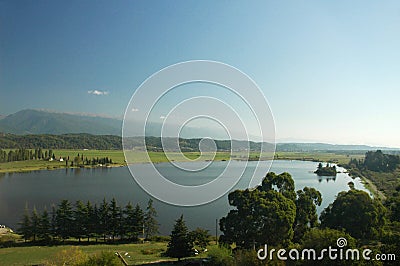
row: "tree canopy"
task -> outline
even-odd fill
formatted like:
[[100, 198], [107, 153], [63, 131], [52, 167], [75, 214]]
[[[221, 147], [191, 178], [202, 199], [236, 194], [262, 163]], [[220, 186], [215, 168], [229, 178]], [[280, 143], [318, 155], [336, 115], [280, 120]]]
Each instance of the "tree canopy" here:
[[[236, 207], [228, 213], [228, 215], [220, 220], [220, 228], [223, 233], [220, 240], [228, 244], [235, 243], [238, 247], [247, 249], [267, 243], [271, 245], [288, 245], [292, 240], [296, 229], [298, 240], [309, 228], [317, 225], [317, 217], [315, 205], [321, 204], [322, 199], [320, 193], [314, 189], [310, 188], [305, 188], [301, 191], [295, 192], [294, 181], [289, 173], [284, 173], [277, 175], [270, 171], [263, 180], [261, 185], [254, 189], [238, 190], [231, 192], [228, 197], [229, 205]], [[296, 212], [296, 208], [304, 208], [300, 211]]]
[[347, 232], [354, 237], [359, 238], [368, 238], [366, 239], [377, 237], [382, 227], [385, 223], [385, 209], [381, 203], [377, 200], [372, 199], [366, 192], [360, 190], [352, 189], [352, 190], [340, 192], [334, 202], [327, 207], [321, 214], [320, 218], [322, 227], [327, 227], [340, 230], [344, 229]]

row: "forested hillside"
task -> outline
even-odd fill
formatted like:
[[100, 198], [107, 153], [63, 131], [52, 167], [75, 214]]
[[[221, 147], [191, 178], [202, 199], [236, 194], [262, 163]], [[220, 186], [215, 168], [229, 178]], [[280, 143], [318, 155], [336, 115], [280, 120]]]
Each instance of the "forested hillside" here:
[[48, 135], [24, 135], [2, 134], [0, 137], [0, 149], [13, 148], [11, 149], [20, 148], [33, 149], [39, 147], [43, 149], [98, 149], [102, 150], [111, 149], [122, 149], [121, 141], [121, 137], [117, 136], [107, 135], [97, 136], [99, 135], [81, 134]]

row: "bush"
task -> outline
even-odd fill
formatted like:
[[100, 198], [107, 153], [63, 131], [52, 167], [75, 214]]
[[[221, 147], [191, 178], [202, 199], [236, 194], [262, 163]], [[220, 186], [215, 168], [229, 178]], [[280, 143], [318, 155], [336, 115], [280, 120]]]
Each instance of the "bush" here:
[[206, 265], [219, 266], [229, 266], [234, 265], [234, 262], [231, 249], [229, 247], [221, 246], [211, 246], [208, 252], [209, 257], [209, 261]]
[[88, 259], [82, 263], [78, 264], [80, 266], [118, 266], [122, 265], [120, 260], [114, 253], [110, 252], [106, 252], [102, 252], [89, 257], [89, 259]]
[[56, 253], [54, 257], [50, 260], [44, 263], [44, 264], [49, 266], [68, 265], [83, 265], [82, 263], [86, 262], [87, 258], [87, 255], [79, 248], [75, 246], [71, 246], [73, 247], [59, 251], [61, 252]]

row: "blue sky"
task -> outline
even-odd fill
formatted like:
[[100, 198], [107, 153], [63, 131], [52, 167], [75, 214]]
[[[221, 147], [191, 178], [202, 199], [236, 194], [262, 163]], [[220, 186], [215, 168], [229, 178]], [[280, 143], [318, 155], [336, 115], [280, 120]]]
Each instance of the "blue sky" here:
[[134, 90], [150, 75], [171, 64], [194, 59], [216, 60], [237, 67], [256, 81], [268, 99], [275, 118], [277, 140], [316, 141], [346, 144], [367, 144], [400, 147], [399, 101], [400, 93], [400, 1], [258, 1], [119, 1], [0, 1], [0, 114], [6, 115], [28, 108], [49, 109], [64, 112], [93, 113], [121, 117]]

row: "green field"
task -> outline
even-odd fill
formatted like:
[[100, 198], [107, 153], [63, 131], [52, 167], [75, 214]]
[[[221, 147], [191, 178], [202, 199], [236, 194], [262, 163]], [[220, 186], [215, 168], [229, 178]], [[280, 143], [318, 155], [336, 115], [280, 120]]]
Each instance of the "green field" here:
[[324, 152], [275, 152], [275, 159], [284, 160], [297, 160], [312, 161], [331, 162], [341, 164], [347, 164], [351, 158], [363, 159], [365, 155], [365, 151], [361, 151], [356, 154], [352, 154], [344, 152]]
[[[218, 161], [225, 160], [246, 160], [248, 156], [246, 152], [235, 152], [231, 154], [228, 152], [218, 152], [216, 153], [206, 152], [202, 154], [199, 152], [186, 152], [182, 154], [177, 152], [167, 152], [168, 158], [164, 152], [158, 152], [150, 151], [147, 157], [147, 153], [143, 151], [132, 151], [127, 153], [128, 163], [142, 163], [149, 162], [149, 158], [154, 163], [158, 163], [172, 161], [194, 161], [199, 160], [203, 161], [208, 160], [214, 160]], [[363, 151], [358, 154], [353, 154], [326, 152], [276, 152], [274, 158], [280, 160], [303, 160], [312, 161], [333, 162], [341, 164], [348, 163], [351, 158], [355, 158], [360, 159], [364, 157]], [[71, 160], [79, 154], [79, 155], [89, 159], [94, 158], [102, 158], [106, 157], [110, 158], [113, 162], [112, 166], [121, 166], [126, 165], [124, 152], [121, 150], [53, 150], [57, 159], [61, 157], [65, 158], [69, 157]], [[14, 162], [0, 163], [0, 173], [13, 172], [20, 172], [46, 169], [50, 170], [62, 168], [66, 168], [66, 163], [57, 160], [53, 161], [37, 160], [30, 160], [28, 161], [18, 161]], [[250, 152], [249, 156], [249, 160], [268, 160], [272, 158], [272, 154], [260, 154], [256, 152]]]
[[[34, 265], [41, 264], [52, 261], [60, 257], [62, 253], [72, 253], [72, 250], [77, 248], [89, 256], [104, 251], [113, 253], [118, 252], [121, 254], [129, 265], [138, 265], [151, 262], [160, 261], [166, 261], [177, 260], [172, 258], [162, 256], [162, 252], [166, 250], [167, 246], [167, 242], [149, 242], [141, 244], [108, 244], [86, 245], [75, 246], [71, 245], [49, 246], [34, 246], [20, 247], [0, 248], [0, 265]], [[203, 253], [196, 257], [206, 257], [206, 253]]]

